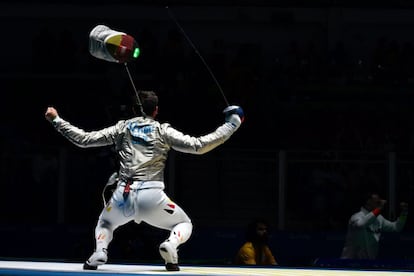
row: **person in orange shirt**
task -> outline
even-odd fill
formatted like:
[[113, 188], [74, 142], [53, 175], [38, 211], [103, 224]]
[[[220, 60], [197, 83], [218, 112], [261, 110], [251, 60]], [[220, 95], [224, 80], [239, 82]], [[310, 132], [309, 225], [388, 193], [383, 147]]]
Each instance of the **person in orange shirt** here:
[[249, 223], [247, 228], [246, 237], [246, 241], [241, 247], [238, 251], [235, 258], [235, 264], [240, 265], [260, 265], [264, 266], [271, 265], [278, 265], [278, 264], [268, 244], [268, 224], [264, 219], [259, 219]]

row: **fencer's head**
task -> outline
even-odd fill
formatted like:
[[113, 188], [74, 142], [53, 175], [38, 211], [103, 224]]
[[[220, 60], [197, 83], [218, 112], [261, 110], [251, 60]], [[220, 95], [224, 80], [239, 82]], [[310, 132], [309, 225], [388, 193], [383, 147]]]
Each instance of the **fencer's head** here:
[[381, 196], [377, 193], [373, 192], [374, 193], [369, 193], [366, 195], [366, 199], [364, 207], [368, 210], [370, 211], [381, 206], [381, 202], [382, 200]]
[[[142, 90], [138, 92], [142, 106], [144, 113], [148, 116], [155, 118], [157, 114], [158, 110], [158, 97], [154, 91], [150, 90]], [[137, 108], [135, 105], [133, 109]]]

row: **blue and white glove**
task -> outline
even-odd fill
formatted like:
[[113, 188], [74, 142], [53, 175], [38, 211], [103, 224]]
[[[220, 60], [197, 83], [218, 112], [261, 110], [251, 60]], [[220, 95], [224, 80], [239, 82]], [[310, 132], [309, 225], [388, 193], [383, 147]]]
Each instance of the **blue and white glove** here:
[[223, 112], [225, 116], [225, 121], [228, 122], [229, 122], [236, 126], [240, 126], [240, 125], [244, 120], [244, 114], [243, 110], [240, 106], [234, 105], [230, 105], [223, 110]]

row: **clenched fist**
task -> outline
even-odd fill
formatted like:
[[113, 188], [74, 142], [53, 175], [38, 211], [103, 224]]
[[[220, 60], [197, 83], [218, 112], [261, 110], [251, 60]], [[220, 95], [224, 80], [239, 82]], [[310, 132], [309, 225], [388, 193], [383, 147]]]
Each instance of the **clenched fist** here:
[[52, 122], [58, 115], [58, 113], [56, 109], [52, 107], [48, 107], [45, 113], [45, 118], [50, 122]]

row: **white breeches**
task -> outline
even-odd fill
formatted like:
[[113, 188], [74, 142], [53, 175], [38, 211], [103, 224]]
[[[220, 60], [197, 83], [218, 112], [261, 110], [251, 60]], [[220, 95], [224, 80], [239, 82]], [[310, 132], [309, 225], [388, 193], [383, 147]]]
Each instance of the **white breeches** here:
[[96, 249], [107, 248], [112, 239], [114, 230], [120, 226], [125, 224], [132, 220], [139, 223], [143, 221], [155, 227], [171, 231], [170, 237], [177, 246], [187, 241], [191, 235], [192, 231], [192, 224], [190, 219], [180, 206], [173, 202], [169, 198], [161, 188], [150, 188], [138, 190], [131, 189], [127, 198], [124, 201], [123, 193], [124, 187], [118, 186], [114, 192], [110, 200], [101, 213], [95, 231], [96, 245]]

